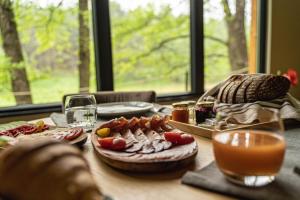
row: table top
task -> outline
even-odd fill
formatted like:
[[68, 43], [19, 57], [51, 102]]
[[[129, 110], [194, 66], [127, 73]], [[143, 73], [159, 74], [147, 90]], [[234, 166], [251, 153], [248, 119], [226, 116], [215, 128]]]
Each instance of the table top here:
[[[98, 185], [103, 193], [111, 197], [115, 200], [120, 200], [124, 199], [129, 200], [133, 200], [137, 199], [142, 200], [166, 200], [170, 199], [175, 200], [182, 200], [205, 199], [207, 200], [232, 199], [232, 198], [222, 195], [197, 188], [181, 184], [181, 178], [187, 170], [193, 170], [202, 168], [209, 164], [213, 159], [213, 155], [211, 141], [208, 139], [194, 135], [195, 138], [198, 144], [198, 152], [194, 164], [186, 168], [169, 172], [147, 174], [123, 172], [112, 168], [100, 160], [95, 153], [90, 140], [88, 140], [84, 146], [83, 151], [85, 157], [89, 163], [93, 174]], [[45, 118], [43, 119], [47, 124], [54, 125], [53, 121], [49, 118]]]

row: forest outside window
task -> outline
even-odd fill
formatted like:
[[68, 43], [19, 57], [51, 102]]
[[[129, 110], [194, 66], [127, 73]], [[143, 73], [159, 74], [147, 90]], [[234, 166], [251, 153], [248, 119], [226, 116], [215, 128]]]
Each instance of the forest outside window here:
[[255, 65], [256, 67], [256, 40], [256, 33], [257, 29], [256, 25], [257, 5], [257, 0], [208, 0], [204, 2], [204, 30], [205, 50], [204, 48], [205, 56], [205, 89], [209, 89], [221, 80], [223, 80], [231, 74], [238, 73], [243, 73], [256, 72]]
[[[109, 12], [108, 18], [110, 23], [112, 56], [111, 60], [112, 66], [102, 66], [102, 68], [111, 68], [113, 86], [108, 87], [118, 91], [154, 90], [160, 95], [193, 93], [193, 78], [204, 80], [204, 86], [201, 91], [206, 90], [233, 73], [241, 73], [256, 72], [256, 54], [257, 0], [142, 0], [100, 0], [95, 2], [108, 2]], [[99, 80], [104, 79], [96, 70], [95, 61], [97, 57], [97, 47], [94, 51], [93, 27], [98, 24], [92, 19], [91, 0], [0, 0], [0, 27], [1, 31], [0, 44], [0, 108], [26, 104], [39, 104], [59, 102], [65, 93], [93, 92], [99, 89]], [[191, 39], [192, 9], [191, 4], [195, 1], [203, 3], [203, 14], [199, 21], [203, 20], [204, 33], [193, 33], [199, 35], [203, 34], [204, 52], [198, 50], [204, 57], [204, 66], [194, 65], [191, 61], [199, 55], [193, 54], [193, 38]], [[206, 73], [200, 74], [193, 74], [195, 67], [200, 67]], [[101, 43], [101, 37], [98, 42]]]
[[0, 93], [1, 97], [0, 102], [0, 107], [12, 106], [24, 104], [36, 104], [60, 102], [63, 95], [67, 93], [76, 93], [80, 91], [96, 91], [95, 71], [91, 24], [91, 13], [89, 0], [23, 0], [14, 1], [12, 0], [0, 0], [0, 27], [1, 31], [0, 44]]
[[149, 90], [154, 90], [159, 94], [182, 93], [191, 91], [190, 78], [190, 5], [189, 0], [163, 0], [159, 1], [147, 0], [132, 0], [128, 1], [120, 0], [110, 0], [110, 14], [112, 38], [113, 57], [114, 86], [116, 91]]

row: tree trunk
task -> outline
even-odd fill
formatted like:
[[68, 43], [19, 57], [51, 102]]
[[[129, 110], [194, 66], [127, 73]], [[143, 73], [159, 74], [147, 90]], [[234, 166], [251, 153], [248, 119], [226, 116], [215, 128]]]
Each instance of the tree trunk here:
[[21, 46], [17, 29], [17, 25], [15, 19], [14, 13], [12, 7], [12, 2], [9, 0], [0, 0], [0, 29], [3, 42], [3, 47], [6, 57], [9, 58], [12, 65], [10, 71], [12, 88], [15, 98], [17, 104], [31, 104], [32, 102], [29, 83], [27, 77], [24, 61], [22, 53]]
[[234, 71], [248, 67], [248, 58], [246, 38], [245, 25], [244, 23], [245, 19], [245, 0], [236, 0], [236, 11], [234, 15], [230, 10], [229, 5], [227, 0], [222, 0], [225, 15], [226, 25], [227, 23], [228, 39], [228, 53], [232, 71]]
[[89, 44], [90, 40], [89, 33], [89, 21], [88, 4], [88, 0], [79, 0], [79, 67], [78, 65], [79, 73], [79, 79], [80, 83], [79, 88], [80, 92], [88, 92], [89, 90], [89, 84], [90, 72], [89, 68], [90, 62], [90, 53]]

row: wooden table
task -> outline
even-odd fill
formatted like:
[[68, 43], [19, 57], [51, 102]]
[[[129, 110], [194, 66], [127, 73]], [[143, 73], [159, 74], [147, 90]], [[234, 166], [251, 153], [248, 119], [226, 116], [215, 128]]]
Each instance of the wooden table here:
[[[201, 199], [206, 200], [217, 199], [215, 200], [224, 199], [232, 199], [232, 198], [197, 188], [181, 184], [181, 176], [188, 170], [193, 170], [201, 168], [209, 164], [213, 159], [212, 145], [210, 140], [199, 136], [194, 136], [198, 143], [198, 149], [199, 151], [194, 165], [187, 168], [171, 172], [154, 174], [140, 174], [124, 172], [119, 171], [112, 168], [101, 161], [94, 152], [91, 142], [88, 140], [84, 147], [84, 154], [90, 165], [93, 174], [102, 192], [107, 195], [112, 197], [115, 200], [169, 200], [184, 200]], [[43, 120], [48, 124], [55, 125], [50, 118], [44, 118]]]

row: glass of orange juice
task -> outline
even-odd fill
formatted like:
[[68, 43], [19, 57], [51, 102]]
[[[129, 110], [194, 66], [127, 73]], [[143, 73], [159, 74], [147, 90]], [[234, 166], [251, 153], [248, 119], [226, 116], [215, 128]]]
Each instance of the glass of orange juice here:
[[278, 117], [275, 121], [266, 125], [257, 126], [250, 129], [239, 129], [214, 133], [212, 142], [214, 154], [217, 166], [229, 181], [242, 185], [247, 186], [257, 187], [266, 185], [270, 183], [274, 180], [280, 169], [284, 159], [286, 144], [283, 135], [283, 125], [281, 119]]

